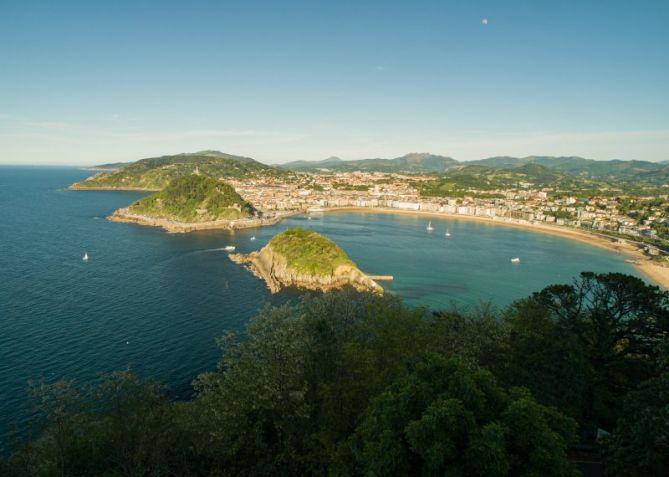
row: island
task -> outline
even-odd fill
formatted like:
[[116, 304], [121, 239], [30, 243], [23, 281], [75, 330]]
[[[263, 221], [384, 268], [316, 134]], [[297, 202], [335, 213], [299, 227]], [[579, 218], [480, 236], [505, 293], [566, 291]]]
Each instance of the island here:
[[273, 237], [265, 247], [249, 254], [230, 254], [230, 259], [236, 263], [243, 264], [255, 275], [264, 280], [272, 293], [276, 293], [283, 287], [295, 287], [323, 292], [348, 286], [352, 287], [359, 291], [383, 292], [383, 288], [370, 277], [362, 272], [340, 247], [323, 235], [297, 227], [288, 229]]
[[233, 229], [254, 227], [276, 223], [283, 215], [266, 217], [252, 205], [241, 197], [230, 184], [210, 177], [194, 174], [175, 178], [161, 191], [140, 199], [126, 208], [118, 209], [108, 219], [117, 222], [127, 222], [162, 227], [170, 232], [188, 232], [196, 230], [219, 229]]

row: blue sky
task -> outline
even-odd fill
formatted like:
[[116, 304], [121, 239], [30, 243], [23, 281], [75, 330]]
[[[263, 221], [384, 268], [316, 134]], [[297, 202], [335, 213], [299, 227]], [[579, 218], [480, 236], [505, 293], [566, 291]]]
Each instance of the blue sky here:
[[343, 1], [58, 1], [3, 0], [0, 4], [0, 163], [89, 164], [208, 149], [250, 156], [270, 164], [300, 159], [318, 160], [335, 154], [346, 159], [399, 156], [406, 153], [428, 151], [467, 160], [496, 155], [579, 155], [600, 159], [669, 160], [669, 1], [564, 0], [488, 1]]

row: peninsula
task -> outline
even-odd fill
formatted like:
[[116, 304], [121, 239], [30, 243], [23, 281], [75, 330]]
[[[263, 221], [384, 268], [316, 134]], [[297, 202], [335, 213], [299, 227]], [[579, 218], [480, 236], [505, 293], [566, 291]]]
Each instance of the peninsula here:
[[142, 159], [128, 164], [119, 163], [102, 165], [92, 169], [102, 171], [82, 181], [72, 184], [69, 188], [73, 190], [119, 190], [142, 191], [157, 191], [162, 189], [174, 179], [196, 173], [213, 177], [227, 179], [251, 178], [261, 174], [266, 177], [289, 175], [286, 171], [266, 165], [247, 157], [237, 156], [216, 151], [201, 151], [193, 153], [187, 153]]
[[117, 210], [108, 218], [113, 221], [137, 223], [142, 225], [159, 226], [171, 232], [186, 232], [195, 230], [247, 228], [276, 222], [281, 216], [274, 217], [270, 219], [263, 218], [259, 212], [239, 195], [231, 185], [213, 178], [194, 174], [174, 179], [161, 191], [145, 197], [125, 208]]
[[265, 247], [249, 254], [231, 254], [230, 259], [237, 263], [245, 264], [250, 271], [265, 281], [272, 293], [276, 293], [283, 287], [294, 286], [310, 290], [325, 291], [350, 286], [359, 291], [383, 292], [382, 287], [361, 271], [357, 267], [340, 247], [327, 238], [315, 232], [299, 228], [291, 228], [273, 237]]

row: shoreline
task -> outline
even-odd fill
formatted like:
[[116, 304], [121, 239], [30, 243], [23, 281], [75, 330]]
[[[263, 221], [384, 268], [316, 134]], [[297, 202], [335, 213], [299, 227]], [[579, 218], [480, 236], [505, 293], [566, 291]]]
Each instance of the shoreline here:
[[146, 192], [157, 192], [162, 189], [151, 188], [129, 187], [98, 186], [94, 187], [84, 187], [76, 186], [77, 183], [68, 186], [67, 190], [72, 191], [123, 191]]
[[669, 268], [655, 264], [649, 259], [635, 246], [626, 241], [622, 243], [613, 238], [609, 238], [584, 231], [575, 230], [563, 227], [525, 222], [517, 222], [500, 218], [492, 218], [476, 216], [467, 216], [445, 212], [419, 211], [371, 207], [337, 207], [333, 208], [324, 208], [321, 212], [383, 213], [388, 214], [411, 216], [418, 216], [468, 221], [513, 227], [574, 240], [609, 250], [625, 256], [631, 259], [629, 263], [633, 266], [654, 284], [665, 290], [669, 290]]
[[128, 208], [121, 208], [113, 212], [107, 219], [113, 222], [126, 223], [130, 223], [147, 226], [160, 227], [171, 233], [186, 233], [195, 231], [210, 230], [236, 230], [261, 227], [265, 226], [274, 225], [279, 222], [284, 218], [294, 214], [291, 213], [277, 216], [270, 219], [246, 219], [226, 220], [228, 219], [202, 222], [182, 222], [160, 217], [154, 217], [131, 213]]
[[277, 293], [283, 289], [292, 287], [314, 291], [325, 292], [350, 286], [359, 291], [367, 291], [382, 294], [384, 290], [380, 285], [354, 265], [341, 265], [330, 275], [309, 275], [297, 272], [293, 268], [288, 268], [286, 259], [272, 250], [270, 245], [267, 245], [260, 250], [244, 254], [239, 253], [227, 255], [232, 262], [242, 265], [254, 275], [264, 281], [272, 294]]

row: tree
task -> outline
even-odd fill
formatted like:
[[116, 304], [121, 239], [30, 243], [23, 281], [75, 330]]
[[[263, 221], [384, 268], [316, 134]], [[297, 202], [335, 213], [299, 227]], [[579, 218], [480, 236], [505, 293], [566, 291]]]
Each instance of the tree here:
[[209, 458], [214, 466], [233, 473], [243, 473], [247, 475], [292, 474], [303, 472], [304, 438], [309, 429], [310, 403], [306, 401], [307, 385], [305, 374], [308, 339], [304, 331], [304, 324], [294, 308], [286, 305], [278, 308], [266, 308], [249, 323], [245, 339], [240, 340], [231, 334], [220, 343], [225, 351], [217, 372], [201, 375], [194, 383], [199, 394], [194, 404], [199, 415], [199, 435], [198, 450]]
[[497, 377], [507, 386], [526, 386], [540, 403], [556, 407], [570, 416], [578, 419], [582, 416], [588, 384], [592, 379], [592, 370], [584, 347], [576, 335], [563, 327], [543, 304], [534, 299], [524, 299], [513, 303], [503, 312], [501, 321], [507, 326], [507, 344], [504, 355], [498, 361], [503, 364], [495, 367]]
[[607, 443], [608, 469], [610, 475], [635, 477], [648, 476], [665, 476], [669, 467], [669, 343], [661, 346], [660, 371], [658, 376], [642, 383], [637, 390], [631, 392], [626, 396], [622, 413], [616, 428]]
[[[534, 294], [531, 299], [549, 313], [560, 333], [573, 336], [578, 340], [591, 369], [591, 377], [585, 389], [582, 420], [609, 429], [613, 427], [622, 404], [622, 397], [644, 380], [654, 375], [657, 368], [657, 347], [669, 337], [669, 294], [634, 277], [617, 273], [599, 274], [584, 272], [573, 285], [554, 285]], [[573, 343], [569, 342], [570, 349]]]
[[419, 364], [411, 375], [400, 380], [372, 401], [363, 421], [350, 441], [356, 461], [358, 472], [369, 475], [531, 475], [575, 475], [575, 469], [566, 457], [565, 448], [575, 437], [576, 423], [553, 409], [542, 406], [534, 401], [527, 391], [517, 390], [507, 394], [500, 388], [491, 373], [456, 358], [446, 359], [433, 355]]

